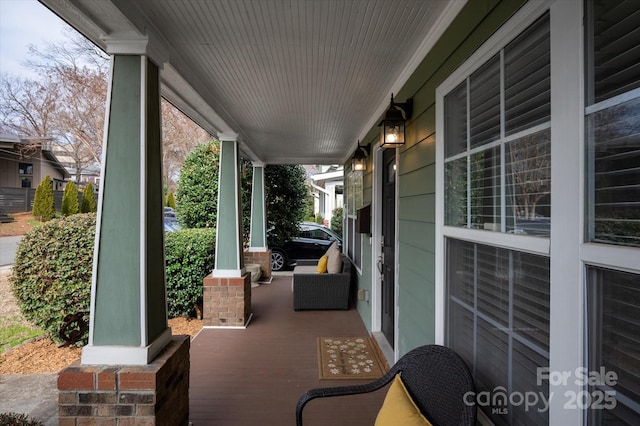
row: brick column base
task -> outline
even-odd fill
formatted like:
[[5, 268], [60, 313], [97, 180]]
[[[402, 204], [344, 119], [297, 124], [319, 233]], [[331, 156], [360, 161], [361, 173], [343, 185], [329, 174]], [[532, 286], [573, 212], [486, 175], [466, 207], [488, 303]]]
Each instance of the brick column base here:
[[269, 278], [272, 276], [271, 261], [271, 250], [269, 249], [264, 252], [254, 252], [246, 250], [244, 252], [244, 264], [258, 264], [261, 266], [262, 276], [264, 278]]
[[203, 314], [204, 326], [239, 327], [243, 327], [247, 325], [251, 311], [251, 277], [249, 273], [241, 277], [225, 278], [227, 277], [213, 277], [210, 275], [204, 278], [203, 285]]
[[142, 366], [102, 365], [81, 365], [78, 361], [58, 373], [59, 426], [103, 425], [116, 426], [131, 425], [158, 426], [187, 425], [189, 416], [189, 376], [190, 362], [189, 353], [190, 341], [189, 336], [174, 336], [172, 341], [165, 348], [150, 364]]

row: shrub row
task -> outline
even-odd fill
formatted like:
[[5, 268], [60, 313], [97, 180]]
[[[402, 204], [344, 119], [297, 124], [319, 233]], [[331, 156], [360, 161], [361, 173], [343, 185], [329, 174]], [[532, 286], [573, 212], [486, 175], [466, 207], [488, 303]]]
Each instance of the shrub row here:
[[[89, 311], [96, 214], [88, 213], [55, 219], [35, 228], [23, 238], [16, 254], [12, 277], [13, 292], [25, 317], [49, 333], [54, 340], [58, 340], [58, 332], [67, 314]], [[202, 298], [202, 279], [213, 269], [213, 255], [215, 243], [215, 231], [207, 229], [187, 229], [166, 234], [167, 286], [169, 317], [193, 316], [195, 303]]]

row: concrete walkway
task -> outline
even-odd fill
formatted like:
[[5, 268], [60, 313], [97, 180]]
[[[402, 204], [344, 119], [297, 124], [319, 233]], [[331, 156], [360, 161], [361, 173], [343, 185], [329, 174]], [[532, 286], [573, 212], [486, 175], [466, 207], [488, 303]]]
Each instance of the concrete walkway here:
[[23, 237], [21, 236], [11, 236], [9, 237], [0, 237], [0, 266], [10, 265], [14, 263], [15, 255], [19, 244]]
[[[15, 413], [27, 415], [30, 419], [40, 421], [46, 426], [58, 426], [58, 404], [57, 373], [49, 373], [45, 374], [17, 375], [0, 375], [0, 413]], [[0, 237], [0, 269], [9, 268], [14, 262], [16, 250], [23, 236], [14, 236], [12, 237]]]
[[58, 404], [57, 373], [49, 373], [45, 374], [17, 375], [0, 375], [0, 413], [17, 413], [27, 415], [30, 419], [40, 421], [46, 426], [58, 426]]

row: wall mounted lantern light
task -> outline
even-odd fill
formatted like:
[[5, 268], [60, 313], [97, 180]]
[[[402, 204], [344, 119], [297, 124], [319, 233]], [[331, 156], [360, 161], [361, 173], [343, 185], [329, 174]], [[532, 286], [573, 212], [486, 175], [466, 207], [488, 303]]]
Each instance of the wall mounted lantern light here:
[[361, 146], [358, 140], [358, 146], [353, 156], [352, 161], [352, 171], [365, 171], [367, 166], [367, 158], [369, 154], [369, 146]]
[[379, 125], [382, 126], [381, 139], [381, 148], [393, 148], [401, 146], [405, 144], [405, 122], [411, 117], [413, 105], [413, 99], [409, 98], [405, 103], [395, 103], [392, 93], [390, 106]]

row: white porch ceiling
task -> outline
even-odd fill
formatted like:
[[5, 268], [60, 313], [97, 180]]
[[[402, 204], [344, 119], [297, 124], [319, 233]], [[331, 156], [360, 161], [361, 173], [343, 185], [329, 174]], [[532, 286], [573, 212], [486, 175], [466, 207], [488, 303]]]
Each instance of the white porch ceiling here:
[[213, 135], [229, 132], [238, 133], [242, 153], [251, 160], [274, 164], [328, 164], [343, 163], [370, 127], [376, 125], [389, 103], [390, 93], [398, 90], [466, 1], [464, 0], [77, 0], [39, 0], [100, 47], [106, 48], [108, 39], [146, 35], [166, 60], [162, 73], [163, 95]]

